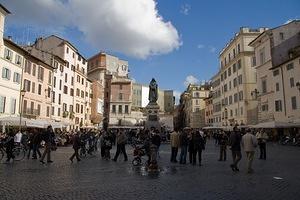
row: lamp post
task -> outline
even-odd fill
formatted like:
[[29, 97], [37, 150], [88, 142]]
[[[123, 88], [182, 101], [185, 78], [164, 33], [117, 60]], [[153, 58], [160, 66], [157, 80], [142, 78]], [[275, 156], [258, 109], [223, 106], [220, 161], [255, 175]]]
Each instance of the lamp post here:
[[21, 128], [22, 124], [21, 125], [22, 121], [23, 109], [23, 100], [26, 92], [23, 88], [20, 92], [21, 100], [20, 112], [19, 127], [19, 132], [21, 132]]

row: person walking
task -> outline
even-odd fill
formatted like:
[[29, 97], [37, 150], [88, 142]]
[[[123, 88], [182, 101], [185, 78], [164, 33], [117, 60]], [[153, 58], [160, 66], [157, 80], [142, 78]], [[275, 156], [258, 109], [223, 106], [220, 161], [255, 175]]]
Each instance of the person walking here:
[[257, 147], [257, 141], [256, 137], [252, 134], [250, 129], [248, 129], [247, 128], [246, 133], [242, 138], [242, 145], [246, 154], [247, 158], [247, 173], [253, 173], [252, 164], [255, 152], [255, 148]]
[[117, 161], [118, 157], [120, 153], [123, 153], [124, 157], [124, 161], [127, 161], [128, 159], [126, 152], [125, 146], [126, 142], [126, 136], [123, 130], [119, 130], [117, 134], [116, 140], [117, 146], [117, 150], [114, 158], [113, 161]]
[[267, 133], [262, 129], [256, 134], [257, 141], [258, 139], [258, 143], [260, 150], [260, 155], [259, 159], [263, 159], [266, 160], [266, 144], [268, 137]]
[[198, 158], [199, 166], [203, 165], [202, 164], [201, 162], [202, 160], [202, 150], [206, 149], [205, 148], [205, 142], [204, 137], [199, 133], [201, 132], [197, 131], [194, 133], [193, 140], [193, 160], [192, 164], [195, 165], [196, 165], [197, 155], [198, 153]]
[[29, 159], [31, 154], [31, 150], [33, 153], [33, 141], [34, 135], [32, 131], [29, 133], [29, 135], [27, 143], [27, 151], [28, 151], [27, 155], [27, 159]]
[[39, 155], [39, 159], [41, 157], [41, 153], [40, 150], [39, 150], [42, 139], [42, 134], [36, 130], [34, 130], [33, 143], [33, 152], [32, 159], [37, 159], [37, 154]]
[[188, 145], [189, 159], [189, 163], [192, 164], [193, 164], [193, 160], [194, 148], [194, 139], [195, 133], [194, 135], [194, 130], [190, 130], [188, 134]]
[[73, 160], [75, 156], [77, 160], [77, 162], [81, 161], [80, 157], [79, 159], [79, 154], [78, 152], [80, 148], [80, 140], [79, 135], [77, 132], [73, 137], [73, 147], [74, 151], [73, 155], [69, 158], [72, 163], [73, 163]]
[[53, 161], [51, 159], [51, 148], [54, 141], [54, 133], [51, 125], [49, 125], [43, 136], [43, 140], [45, 141], [45, 149], [41, 158], [40, 161], [43, 164], [45, 164], [44, 159], [46, 156], [47, 154], [47, 163], [52, 163]]
[[180, 158], [180, 164], [186, 164], [187, 150], [188, 144], [188, 140], [187, 133], [188, 129], [186, 128], [185, 128], [180, 135], [180, 145], [181, 149]]
[[179, 144], [179, 136], [178, 131], [177, 129], [173, 129], [175, 130], [170, 134], [170, 138], [171, 152], [171, 162], [177, 163], [177, 156]]
[[8, 133], [5, 139], [5, 143], [6, 149], [7, 158], [6, 162], [9, 163], [11, 159], [13, 160], [15, 158], [13, 154], [14, 142], [14, 134], [12, 131]]
[[230, 136], [230, 144], [232, 153], [233, 163], [229, 166], [231, 167], [233, 171], [239, 171], [238, 164], [242, 157], [241, 150], [241, 144], [240, 146], [241, 140], [241, 134], [237, 129], [237, 127], [235, 127], [234, 126], [233, 131]]
[[228, 139], [227, 134], [224, 132], [223, 132], [220, 137], [219, 141], [220, 149], [220, 156], [218, 161], [226, 161], [226, 155]]

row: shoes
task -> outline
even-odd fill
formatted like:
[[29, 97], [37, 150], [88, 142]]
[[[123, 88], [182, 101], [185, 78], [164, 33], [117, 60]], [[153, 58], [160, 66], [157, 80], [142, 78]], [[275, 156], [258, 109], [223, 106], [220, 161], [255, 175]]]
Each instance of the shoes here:
[[220, 158], [218, 161], [222, 161]]
[[54, 161], [51, 160], [47, 161], [47, 163], [54, 163], [52, 162]]
[[32, 157], [33, 160], [36, 160], [38, 158], [36, 157]]
[[236, 171], [240, 171], [239, 170], [236, 166], [235, 169]]
[[112, 161], [116, 162], [117, 160], [116, 159], [112, 159]]
[[230, 166], [233, 172], [234, 171], [236, 170], [236, 169], [234, 165], [232, 163]]
[[247, 171], [248, 174], [252, 174], [254, 171], [255, 170], [251, 169]]
[[179, 161], [175, 160], [174, 163], [177, 163]]
[[42, 160], [39, 161], [43, 164], [44, 164], [46, 163]]
[[73, 163], [73, 159], [69, 158], [69, 159], [71, 162], [72, 163]]
[[82, 159], [78, 159], [77, 162], [80, 162], [81, 160]]
[[127, 162], [128, 160], [129, 159], [125, 159], [124, 162]]

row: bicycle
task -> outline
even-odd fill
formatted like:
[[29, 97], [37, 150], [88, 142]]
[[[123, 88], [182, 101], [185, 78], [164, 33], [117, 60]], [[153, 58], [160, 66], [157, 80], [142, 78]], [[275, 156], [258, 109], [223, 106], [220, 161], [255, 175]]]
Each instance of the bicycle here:
[[[26, 150], [23, 145], [19, 145], [15, 146], [12, 150], [13, 158], [14, 161], [20, 161], [24, 159], [26, 154]], [[6, 151], [4, 147], [4, 144], [1, 140], [0, 142], [0, 161], [2, 160], [4, 156]]]

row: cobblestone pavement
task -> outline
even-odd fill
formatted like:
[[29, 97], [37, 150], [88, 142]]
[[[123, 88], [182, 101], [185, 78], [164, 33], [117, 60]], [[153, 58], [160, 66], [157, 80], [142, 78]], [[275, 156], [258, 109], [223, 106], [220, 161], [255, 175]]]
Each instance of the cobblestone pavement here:
[[[52, 153], [54, 163], [43, 165], [36, 160], [26, 160], [9, 164], [0, 164], [0, 199], [102, 199], [106, 200], [125, 199], [217, 199], [290, 199], [299, 199], [300, 193], [300, 158], [300, 148], [296, 147], [282, 146], [275, 144], [267, 144], [268, 160], [264, 161], [257, 159], [258, 151], [253, 164], [255, 173], [250, 175], [245, 173], [245, 158], [241, 160], [240, 172], [236, 173], [229, 168], [231, 157], [228, 150], [228, 160], [224, 162], [218, 162], [218, 147], [214, 146], [213, 141], [209, 141], [203, 155], [203, 166], [198, 166], [174, 164], [169, 162], [170, 154], [169, 145], [161, 145], [159, 164], [161, 172], [154, 174], [148, 174], [143, 167], [133, 167], [130, 162], [124, 162], [122, 156], [117, 163], [103, 160], [98, 155], [84, 159], [79, 163], [71, 164], [68, 159], [72, 152], [71, 147], [63, 147]], [[127, 146], [130, 161], [132, 158], [132, 149]]]

